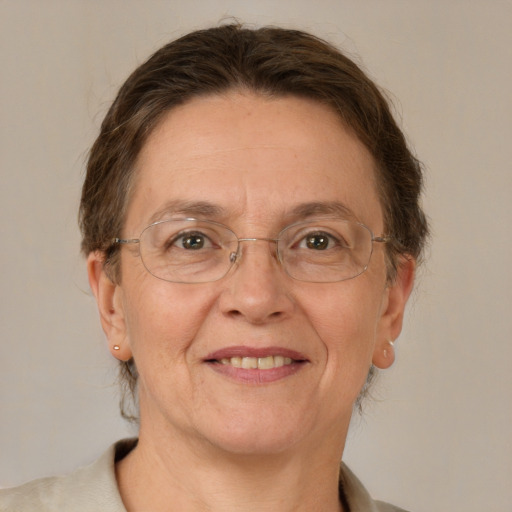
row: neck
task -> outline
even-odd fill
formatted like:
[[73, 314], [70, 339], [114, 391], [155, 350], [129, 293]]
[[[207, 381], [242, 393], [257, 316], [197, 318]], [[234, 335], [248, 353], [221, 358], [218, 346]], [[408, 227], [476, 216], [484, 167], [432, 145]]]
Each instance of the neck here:
[[247, 512], [303, 512], [307, 511], [338, 512], [342, 510], [338, 493], [339, 465], [343, 448], [344, 435], [334, 450], [332, 442], [324, 450], [323, 443], [311, 443], [311, 450], [306, 446], [280, 453], [266, 454], [238, 454], [228, 453], [206, 442], [195, 442], [192, 447], [189, 438], [184, 439], [177, 433], [158, 436], [148, 435], [142, 427], [138, 445], [128, 456], [117, 464], [116, 471], [120, 492], [128, 512], [151, 510], [155, 512], [171, 512], [185, 510], [192, 512], [227, 512], [243, 510]]

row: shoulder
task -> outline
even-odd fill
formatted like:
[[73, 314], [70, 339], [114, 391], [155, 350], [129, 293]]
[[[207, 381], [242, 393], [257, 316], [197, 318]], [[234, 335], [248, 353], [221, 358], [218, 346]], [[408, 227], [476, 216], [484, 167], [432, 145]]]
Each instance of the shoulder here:
[[79, 469], [68, 475], [38, 479], [14, 488], [0, 490], [0, 512], [55, 512], [70, 509], [70, 504], [75, 512], [96, 512], [100, 510], [104, 512], [126, 512], [118, 491], [115, 475], [115, 466], [116, 454], [121, 450], [126, 450], [126, 446], [134, 445], [133, 441], [116, 443], [96, 461], [90, 465]]
[[369, 493], [360, 481], [343, 462], [340, 469], [340, 496], [346, 503], [350, 512], [406, 512], [405, 510], [387, 503], [373, 500]]
[[381, 512], [407, 512], [407, 511], [403, 509], [387, 503], [379, 501], [375, 501], [376, 506], [378, 511]]

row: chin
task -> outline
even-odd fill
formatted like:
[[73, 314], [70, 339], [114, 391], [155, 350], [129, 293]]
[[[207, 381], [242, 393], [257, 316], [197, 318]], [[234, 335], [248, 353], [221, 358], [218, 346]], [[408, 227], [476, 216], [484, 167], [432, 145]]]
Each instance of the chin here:
[[264, 456], [279, 455], [285, 453], [291, 449], [296, 445], [297, 441], [293, 436], [271, 436], [267, 435], [255, 437], [252, 433], [242, 433], [213, 440], [213, 444], [219, 449], [226, 453], [234, 455], [253, 456]]
[[247, 418], [237, 419], [232, 418], [220, 425], [220, 429], [212, 429], [210, 424], [209, 431], [204, 434], [211, 444], [223, 451], [235, 455], [242, 455], [251, 456], [281, 454], [295, 447], [307, 434], [304, 428], [304, 424], [297, 422], [291, 422], [287, 425], [278, 422], [268, 423], [261, 421], [253, 421], [248, 423]]

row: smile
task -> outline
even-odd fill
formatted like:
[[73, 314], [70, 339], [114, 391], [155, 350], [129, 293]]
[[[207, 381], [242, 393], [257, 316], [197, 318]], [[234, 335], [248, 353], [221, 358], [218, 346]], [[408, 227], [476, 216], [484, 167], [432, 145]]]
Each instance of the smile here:
[[236, 368], [249, 369], [270, 370], [268, 369], [278, 368], [287, 365], [291, 365], [293, 361], [293, 358], [277, 355], [272, 355], [264, 357], [241, 357], [221, 358], [218, 362], [224, 365], [229, 365]]
[[210, 354], [204, 359], [205, 363], [218, 374], [240, 383], [257, 385], [271, 383], [293, 375], [308, 366], [309, 360], [305, 355], [293, 350], [281, 347], [264, 347], [232, 346], [221, 349]]

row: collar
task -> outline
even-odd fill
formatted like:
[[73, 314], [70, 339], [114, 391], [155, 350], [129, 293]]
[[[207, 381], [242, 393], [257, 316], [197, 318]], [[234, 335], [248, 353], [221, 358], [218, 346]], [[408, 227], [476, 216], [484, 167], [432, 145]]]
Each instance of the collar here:
[[[69, 509], [71, 503], [75, 512], [127, 512], [123, 504], [117, 485], [115, 470], [115, 464], [133, 450], [139, 441], [135, 438], [122, 440], [114, 444], [97, 460], [88, 466], [83, 467], [66, 476], [53, 477], [36, 480], [13, 489], [0, 490], [0, 510], [8, 512], [27, 510], [37, 510], [43, 512], [56, 512]], [[390, 505], [374, 501], [362, 484], [343, 462], [340, 467], [340, 477], [339, 481], [340, 497], [343, 502], [347, 512], [406, 512]]]

